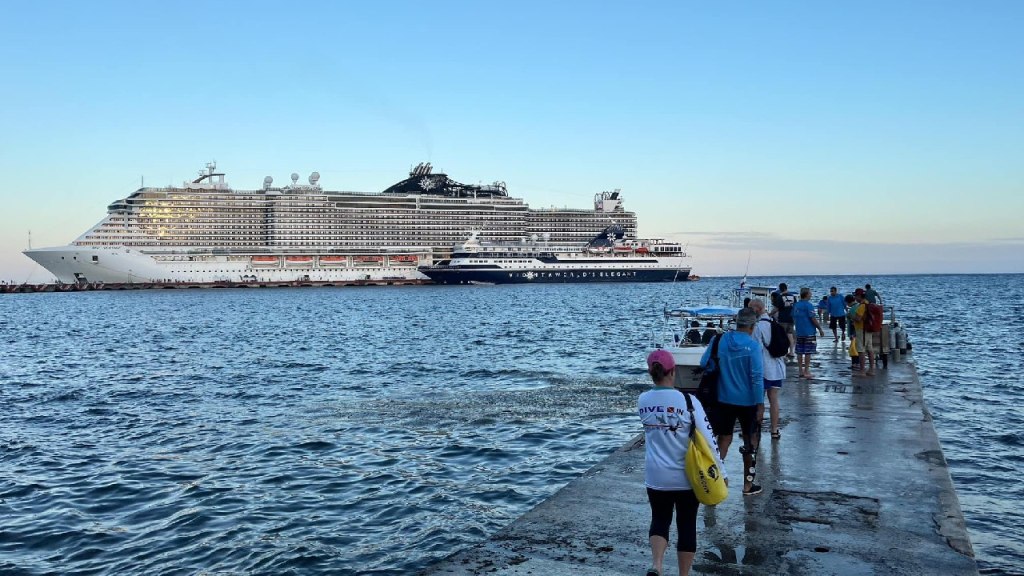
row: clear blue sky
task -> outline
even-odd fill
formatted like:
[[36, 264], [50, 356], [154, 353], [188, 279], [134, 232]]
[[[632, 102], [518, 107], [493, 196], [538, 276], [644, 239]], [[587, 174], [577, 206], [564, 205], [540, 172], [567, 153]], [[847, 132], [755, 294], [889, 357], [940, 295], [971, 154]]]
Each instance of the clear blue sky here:
[[214, 158], [236, 188], [258, 188], [264, 176], [320, 171], [327, 189], [378, 191], [402, 178], [412, 164], [428, 160], [462, 182], [505, 180], [511, 193], [536, 206], [588, 207], [596, 192], [619, 187], [640, 221], [640, 234], [689, 242], [696, 274], [742, 274], [751, 252], [750, 274], [949, 272], [1024, 272], [1024, 2], [860, 2], [856, 3], [534, 2], [44, 2], [6, 4], [0, 44], [0, 200], [0, 279], [42, 280], [49, 276], [21, 254], [31, 228], [34, 246], [66, 244], [103, 217], [107, 204], [146, 184], [181, 183]]

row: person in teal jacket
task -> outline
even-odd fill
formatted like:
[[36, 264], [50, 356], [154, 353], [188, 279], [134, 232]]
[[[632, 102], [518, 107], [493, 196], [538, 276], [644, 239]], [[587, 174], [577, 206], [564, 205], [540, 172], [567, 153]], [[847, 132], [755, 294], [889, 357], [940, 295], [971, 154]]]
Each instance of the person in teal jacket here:
[[735, 424], [739, 421], [744, 444], [740, 449], [743, 459], [745, 472], [743, 490], [743, 495], [752, 495], [762, 492], [762, 487], [754, 483], [756, 472], [756, 453], [760, 440], [760, 423], [757, 416], [764, 397], [762, 345], [751, 336], [757, 321], [756, 313], [751, 308], [743, 308], [736, 316], [736, 329], [719, 336], [718, 357], [717, 363], [710, 359], [712, 346], [708, 347], [701, 360], [701, 367], [707, 371], [718, 370], [718, 405], [714, 411], [712, 426], [718, 441], [720, 457], [724, 461], [732, 441]]

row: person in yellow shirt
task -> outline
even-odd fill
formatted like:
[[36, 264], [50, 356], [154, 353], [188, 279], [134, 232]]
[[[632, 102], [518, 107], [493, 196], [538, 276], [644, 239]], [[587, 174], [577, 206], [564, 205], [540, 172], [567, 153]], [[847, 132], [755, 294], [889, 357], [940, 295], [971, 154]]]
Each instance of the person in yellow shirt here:
[[[873, 348], [866, 338], [864, 327], [864, 322], [868, 303], [865, 297], [865, 289], [857, 288], [854, 293], [856, 304], [854, 315], [854, 323], [857, 345], [864, 376], [874, 376], [874, 352]], [[865, 358], [867, 361], [866, 365], [864, 362]]]
[[847, 325], [850, 337], [851, 370], [859, 370], [863, 368], [862, 356], [859, 353], [859, 345], [857, 341], [857, 334], [863, 332], [863, 312], [861, 312], [859, 323], [857, 314], [860, 306], [856, 299], [853, 295], [846, 295], [844, 301], [847, 307]]

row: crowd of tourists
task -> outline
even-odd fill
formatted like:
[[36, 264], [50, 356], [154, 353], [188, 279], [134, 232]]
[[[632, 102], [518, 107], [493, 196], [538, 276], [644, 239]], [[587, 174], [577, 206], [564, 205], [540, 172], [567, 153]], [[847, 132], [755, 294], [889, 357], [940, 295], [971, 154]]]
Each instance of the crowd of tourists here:
[[810, 357], [817, 353], [817, 339], [825, 337], [825, 327], [831, 330], [834, 346], [848, 346], [854, 374], [874, 375], [875, 355], [881, 351], [882, 298], [869, 284], [843, 295], [834, 285], [816, 304], [812, 299], [812, 289], [803, 286], [795, 295], [781, 282], [768, 303], [756, 298], [745, 302], [735, 319], [735, 328], [703, 342], [708, 345], [701, 360], [701, 368], [713, 377], [716, 389], [702, 399], [681, 392], [674, 387], [676, 364], [670, 351], [655, 349], [646, 359], [654, 387], [640, 395], [637, 408], [645, 431], [645, 483], [651, 510], [649, 540], [653, 560], [646, 576], [662, 576], [663, 558], [669, 543], [669, 530], [674, 514], [678, 534], [677, 557], [680, 576], [688, 575], [696, 553], [696, 524], [700, 492], [708, 487], [694, 485], [685, 464], [694, 449], [693, 435], [701, 435], [718, 461], [711, 466], [712, 476], [718, 474], [728, 483], [724, 463], [739, 423], [742, 444], [738, 449], [743, 461], [742, 496], [761, 494], [762, 488], [756, 481], [756, 459], [761, 440], [766, 398], [769, 406], [770, 435], [773, 441], [781, 440], [779, 394], [785, 380], [787, 362], [796, 363], [799, 379], [812, 380]]

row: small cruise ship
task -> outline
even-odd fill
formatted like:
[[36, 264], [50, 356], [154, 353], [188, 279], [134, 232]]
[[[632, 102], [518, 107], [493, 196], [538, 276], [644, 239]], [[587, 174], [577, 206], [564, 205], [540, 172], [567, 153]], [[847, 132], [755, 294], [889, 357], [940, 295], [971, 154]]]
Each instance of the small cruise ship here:
[[593, 208], [531, 208], [522, 199], [509, 196], [504, 182], [474, 185], [461, 183], [423, 162], [411, 169], [408, 177], [380, 192], [330, 191], [322, 188], [319, 173], [313, 172], [304, 184], [294, 172], [289, 185], [279, 186], [267, 175], [260, 190], [234, 190], [213, 162], [194, 179], [179, 186], [143, 187], [109, 205], [104, 219], [66, 246], [29, 249], [24, 253], [52, 273], [59, 282], [70, 284], [105, 283], [331, 282], [409, 280], [427, 280], [419, 268], [452, 258], [452, 247], [464, 239], [468, 230], [487, 230], [489, 240], [512, 241], [547, 233], [554, 244], [581, 246], [611, 220], [622, 224], [628, 238], [636, 235], [636, 214], [624, 210], [620, 191], [596, 193]]
[[657, 239], [647, 240], [627, 239], [621, 226], [613, 225], [608, 227], [584, 246], [573, 248], [552, 243], [550, 235], [545, 235], [542, 240], [535, 236], [520, 242], [485, 242], [480, 240], [478, 232], [471, 234], [469, 240], [454, 249], [451, 259], [427, 266], [422, 266], [418, 269], [436, 283], [445, 284], [566, 283], [601, 282], [666, 282], [687, 280], [691, 268], [685, 265], [687, 256], [682, 245]]

